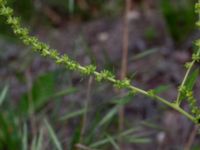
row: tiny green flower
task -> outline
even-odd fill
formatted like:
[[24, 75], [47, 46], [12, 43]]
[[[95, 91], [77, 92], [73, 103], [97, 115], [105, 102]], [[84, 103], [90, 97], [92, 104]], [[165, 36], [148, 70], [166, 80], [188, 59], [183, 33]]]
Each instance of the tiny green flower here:
[[128, 88], [130, 85], [130, 80], [126, 78], [127, 79], [120, 80], [116, 80], [116, 84], [115, 82], [114, 86], [120, 89], [124, 88]]
[[105, 70], [101, 71], [96, 77], [96, 80], [99, 82], [106, 79], [110, 78], [114, 78], [114, 76], [111, 72], [107, 70]]
[[[2, 7], [0, 11], [0, 14], [3, 15], [11, 16], [13, 14], [13, 10], [11, 8], [7, 7]], [[1, 3], [2, 3], [2, 2], [1, 1]]]
[[81, 70], [81, 73], [85, 75], [89, 75], [93, 74], [96, 70], [96, 66], [92, 65], [88, 65], [87, 67], [86, 65], [84, 70]]
[[58, 59], [57, 59], [56, 63], [59, 64], [67, 64], [68, 60], [69, 62], [69, 57], [65, 54], [63, 55]]
[[198, 13], [200, 12], [200, 3], [196, 3], [195, 6], [195, 12]]
[[194, 42], [196, 46], [200, 48], [200, 39], [199, 39]]
[[196, 24], [197, 27], [200, 27], [200, 21], [197, 21]]
[[192, 62], [187, 62], [185, 65], [186, 70], [187, 69], [191, 67], [192, 67]]
[[59, 59], [59, 55], [58, 51], [53, 49], [49, 49], [49, 47], [45, 50], [48, 50], [50, 54], [51, 58], [58, 60]]
[[74, 71], [77, 70], [79, 65], [76, 61], [72, 60], [69, 59], [67, 63], [66, 62], [66, 67], [70, 70]]
[[193, 60], [197, 62], [199, 62], [200, 60], [200, 55], [198, 54], [193, 54], [192, 57]]

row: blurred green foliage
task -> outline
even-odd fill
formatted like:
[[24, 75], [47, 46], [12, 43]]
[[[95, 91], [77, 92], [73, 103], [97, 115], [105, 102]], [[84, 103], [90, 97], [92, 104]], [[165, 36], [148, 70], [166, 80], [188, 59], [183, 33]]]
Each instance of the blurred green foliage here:
[[8, 106], [8, 102], [6, 101], [8, 97], [8, 86], [5, 86], [3, 90], [2, 88], [0, 91], [1, 104], [0, 102], [0, 149], [3, 150], [12, 150], [18, 148], [16, 149], [21, 149], [21, 133], [19, 123], [19, 118], [16, 117], [16, 115], [12, 109], [13, 108]]
[[34, 112], [36, 111], [49, 101], [49, 100], [55, 93], [55, 88], [54, 90], [55, 84], [55, 73], [46, 73], [48, 74], [41, 75], [34, 83], [32, 87], [31, 91], [26, 92], [22, 97], [19, 104], [17, 108], [17, 111], [24, 116], [24, 115], [27, 116], [30, 108], [31, 106], [30, 99], [32, 100], [32, 104], [34, 107]]
[[161, 3], [162, 12], [163, 12], [165, 18], [170, 32], [172, 36], [176, 42], [180, 42], [184, 40], [188, 35], [192, 31], [195, 29], [195, 20], [194, 5], [195, 1], [193, 0], [162, 0]]
[[82, 20], [88, 20], [97, 16], [100, 16], [106, 13], [107, 14], [111, 15], [116, 14], [117, 11], [119, 11], [119, 8], [123, 8], [123, 0], [116, 0], [113, 2], [110, 0], [77, 0], [79, 1], [73, 0], [44, 0], [45, 3], [54, 8], [61, 13], [67, 15], [72, 15]]
[[153, 27], [152, 26], [148, 27], [145, 31], [145, 38], [150, 42], [154, 40], [156, 38], [157, 34], [156, 29]]
[[[22, 145], [23, 147], [22, 141], [24, 137], [23, 132], [23, 124], [25, 124], [30, 121], [30, 117], [33, 113], [35, 114], [40, 111], [40, 108], [42, 108], [51, 100], [56, 100], [60, 98], [61, 97], [72, 94], [76, 92], [75, 88], [70, 87], [63, 90], [55, 90], [56, 84], [57, 83], [56, 72], [48, 72], [38, 77], [33, 83], [32, 89], [31, 89], [24, 93], [17, 105], [12, 103], [7, 99], [9, 99], [8, 94], [10, 96], [8, 87], [6, 85], [4, 89], [0, 89], [0, 102], [1, 100], [0, 107], [0, 150], [22, 150]], [[27, 135], [31, 137], [31, 133], [29, 131]], [[35, 140], [32, 137], [31, 140]]]

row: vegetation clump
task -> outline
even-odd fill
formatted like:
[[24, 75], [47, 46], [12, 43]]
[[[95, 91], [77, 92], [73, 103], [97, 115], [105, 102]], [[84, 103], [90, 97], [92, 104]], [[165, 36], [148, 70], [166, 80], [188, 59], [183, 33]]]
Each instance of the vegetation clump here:
[[[170, 102], [162, 98], [155, 94], [154, 90], [146, 91], [132, 85], [129, 79], [120, 80], [116, 79], [114, 75], [109, 71], [105, 70], [98, 72], [96, 70], [96, 66], [93, 65], [83, 66], [65, 54], [63, 55], [59, 54], [56, 50], [52, 49], [46, 44], [41, 42], [34, 36], [30, 36], [27, 28], [21, 27], [20, 19], [14, 16], [14, 12], [12, 8], [8, 7], [6, 4], [6, 0], [0, 0], [0, 15], [6, 17], [7, 23], [11, 27], [13, 31], [24, 44], [28, 46], [32, 47], [33, 51], [37, 52], [41, 55], [52, 59], [58, 64], [64, 65], [67, 68], [72, 71], [79, 71], [81, 74], [91, 76], [91, 75], [95, 76], [96, 80], [100, 82], [103, 81], [108, 81], [112, 83], [116, 87], [122, 89], [129, 89], [130, 91], [134, 91], [134, 93], [141, 94], [159, 101], [176, 110], [189, 119], [195, 123], [199, 125], [200, 115], [200, 111], [195, 98], [194, 98], [192, 90], [195, 83], [195, 79], [198, 73], [197, 71], [193, 72], [192, 71], [194, 64], [200, 61], [200, 40], [196, 40], [196, 45], [198, 49], [192, 56], [192, 61], [186, 64], [187, 70], [186, 74], [180, 86], [177, 98], [175, 102]], [[187, 99], [190, 107], [191, 114], [186, 111], [181, 107], [181, 103], [183, 99]], [[200, 15], [200, 2], [195, 5], [196, 12]]]

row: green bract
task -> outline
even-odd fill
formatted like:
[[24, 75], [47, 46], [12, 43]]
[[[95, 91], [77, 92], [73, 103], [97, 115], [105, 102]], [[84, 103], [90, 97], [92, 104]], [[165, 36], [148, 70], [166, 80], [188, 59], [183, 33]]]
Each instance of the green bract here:
[[195, 12], [198, 13], [200, 12], [200, 3], [196, 3], [195, 6]]
[[85, 69], [81, 70], [81, 73], [85, 75], [92, 75], [96, 70], [96, 66], [92, 65], [87, 65], [89, 66], [85, 66]]
[[193, 54], [192, 57], [193, 60], [197, 62], [199, 62], [200, 60], [200, 55], [198, 54]]
[[105, 70], [101, 71], [96, 77], [96, 80], [99, 82], [106, 79], [110, 78], [114, 78], [114, 76], [111, 72], [107, 70]]

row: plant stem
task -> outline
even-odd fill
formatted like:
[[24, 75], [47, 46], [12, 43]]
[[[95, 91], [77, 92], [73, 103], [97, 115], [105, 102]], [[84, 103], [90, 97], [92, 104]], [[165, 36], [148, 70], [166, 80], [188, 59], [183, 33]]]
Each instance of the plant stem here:
[[[163, 98], [159, 96], [155, 95], [152, 97], [148, 92], [144, 90], [139, 88], [132, 85], [131, 85], [127, 88], [132, 91], [136, 91], [136, 92], [146, 96], [154, 99], [158, 101], [163, 103], [169, 107], [173, 108], [174, 109], [180, 113], [185, 116], [190, 120], [195, 123], [196, 123], [196, 121], [194, 117], [184, 110], [178, 105], [176, 103], [172, 103]], [[107, 80], [114, 84], [116, 83], [116, 79], [112, 78], [108, 78]], [[98, 72], [94, 72], [94, 75], [98, 75], [99, 74]]]

